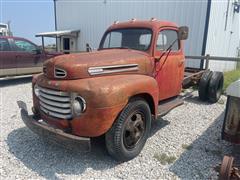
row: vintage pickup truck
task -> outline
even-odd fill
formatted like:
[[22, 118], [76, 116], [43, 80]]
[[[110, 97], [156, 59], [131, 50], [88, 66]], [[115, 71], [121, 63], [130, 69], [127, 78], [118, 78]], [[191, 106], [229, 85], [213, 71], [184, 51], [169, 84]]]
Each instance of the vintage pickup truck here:
[[178, 27], [175, 23], [155, 20], [141, 21], [133, 19], [129, 21], [120, 23], [116, 22], [108, 28], [102, 38], [99, 48], [96, 52], [92, 52], [64, 55], [53, 58], [44, 63], [43, 69], [43, 73], [33, 77], [32, 83], [33, 93], [33, 111], [34, 115], [29, 115], [23, 102], [18, 102], [21, 109], [22, 118], [27, 126], [35, 132], [39, 134], [44, 134], [48, 136], [56, 134], [63, 138], [73, 139], [89, 146], [90, 138], [105, 135], [106, 148], [111, 156], [120, 161], [127, 161], [137, 156], [141, 151], [149, 135], [152, 120], [165, 114], [176, 106], [183, 104], [183, 100], [178, 97], [182, 89], [182, 86], [186, 87], [190, 84], [199, 84], [199, 95], [201, 100], [208, 100], [213, 103], [217, 101], [221, 94], [223, 79], [222, 73], [218, 72], [212, 72], [206, 69], [184, 68], [185, 56], [183, 50], [183, 40], [187, 39], [188, 33], [188, 27]]

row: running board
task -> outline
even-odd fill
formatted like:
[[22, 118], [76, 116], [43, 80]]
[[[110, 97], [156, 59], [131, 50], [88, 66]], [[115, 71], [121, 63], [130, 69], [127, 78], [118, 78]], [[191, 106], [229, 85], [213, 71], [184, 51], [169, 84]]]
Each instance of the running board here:
[[158, 108], [158, 115], [156, 116], [161, 117], [165, 115], [173, 109], [178, 106], [182, 105], [184, 102], [182, 98], [178, 97], [176, 97], [166, 100], [163, 101], [159, 103]]

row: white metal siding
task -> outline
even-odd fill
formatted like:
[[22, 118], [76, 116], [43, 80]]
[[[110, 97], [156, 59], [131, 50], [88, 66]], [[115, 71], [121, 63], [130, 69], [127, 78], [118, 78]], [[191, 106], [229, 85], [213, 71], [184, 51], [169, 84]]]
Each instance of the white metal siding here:
[[[209, 55], [217, 56], [236, 57], [237, 55], [237, 48], [239, 44], [240, 39], [239, 34], [240, 28], [240, 24], [239, 13], [234, 13], [233, 10], [233, 0], [229, 0], [229, 8], [227, 22], [226, 31], [225, 28], [226, 14], [228, 5], [228, 1], [227, 0], [223, 1], [213, 1], [211, 5], [210, 17], [207, 42], [206, 50], [206, 54], [211, 54]], [[210, 67], [212, 70], [223, 71], [228, 71], [234, 69], [236, 66], [236, 62], [223, 61], [210, 61]]]
[[[112, 24], [116, 20], [121, 21], [125, 21], [133, 18], [149, 20], [152, 17], [162, 20], [167, 20], [175, 22], [179, 25], [187, 25], [190, 29], [189, 38], [185, 44], [185, 51], [187, 55], [201, 55], [202, 49], [204, 31], [207, 6], [207, 1], [188, 1], [184, 0], [168, 1], [134, 1], [130, 0], [126, 1], [111, 1], [107, 0], [93, 1], [76, 1], [56, 0], [57, 26], [57, 30], [74, 29], [80, 29], [80, 35], [78, 41], [78, 46], [79, 50], [85, 50], [85, 44], [88, 43], [95, 48], [97, 48], [101, 38], [106, 28]], [[195, 67], [199, 67], [201, 61], [197, 60], [192, 60], [187, 62], [187, 66]]]

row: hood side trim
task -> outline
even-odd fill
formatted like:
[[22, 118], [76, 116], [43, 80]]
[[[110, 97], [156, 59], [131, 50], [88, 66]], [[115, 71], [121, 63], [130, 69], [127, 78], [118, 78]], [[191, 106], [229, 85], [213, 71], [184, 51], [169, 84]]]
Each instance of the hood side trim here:
[[91, 75], [95, 75], [106, 74], [122, 72], [131, 71], [138, 71], [138, 64], [126, 64], [122, 65], [118, 65], [104, 66], [95, 67], [91, 67], [88, 69], [88, 73]]

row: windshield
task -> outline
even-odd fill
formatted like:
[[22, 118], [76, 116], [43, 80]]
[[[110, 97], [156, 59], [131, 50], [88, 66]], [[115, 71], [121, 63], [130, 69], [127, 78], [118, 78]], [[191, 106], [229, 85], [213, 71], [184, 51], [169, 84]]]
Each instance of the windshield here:
[[142, 28], [133, 28], [129, 29], [121, 29], [113, 30], [106, 33], [102, 41], [99, 49], [103, 49], [120, 48], [127, 48], [136, 50], [145, 51], [149, 49], [151, 42], [152, 35], [152, 31], [150, 29]]

